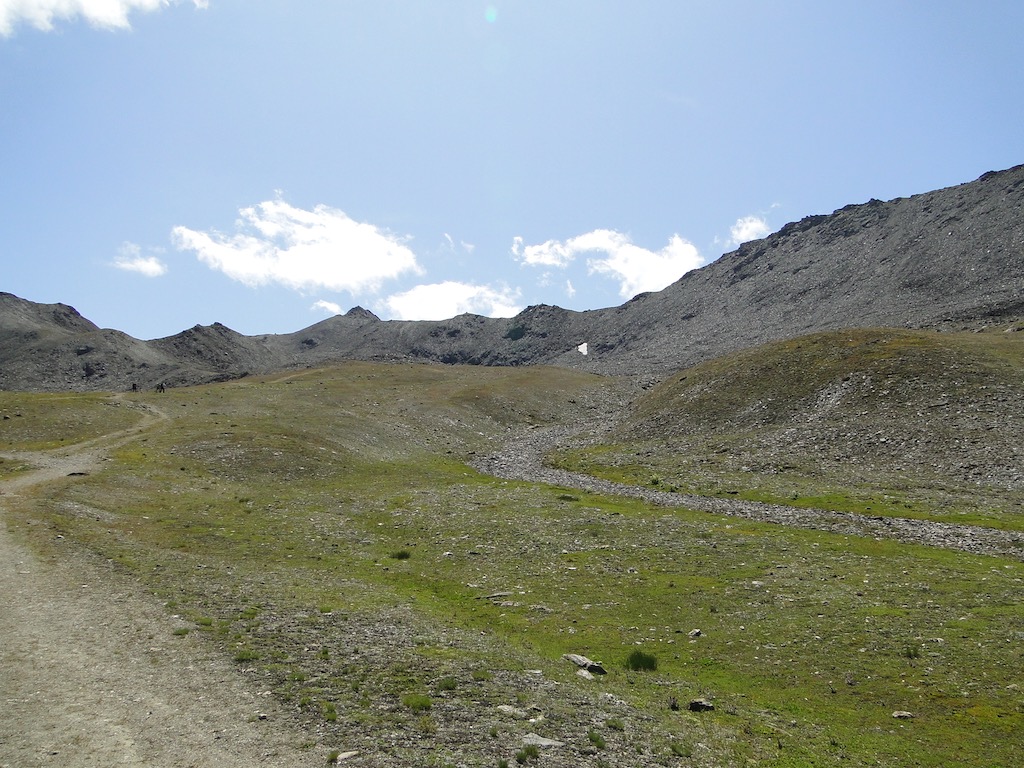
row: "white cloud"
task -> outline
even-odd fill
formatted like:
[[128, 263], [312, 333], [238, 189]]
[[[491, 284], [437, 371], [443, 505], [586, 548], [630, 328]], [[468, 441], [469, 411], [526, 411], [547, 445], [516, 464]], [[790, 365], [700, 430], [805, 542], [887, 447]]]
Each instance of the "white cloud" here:
[[703, 265], [704, 261], [695, 245], [674, 234], [665, 247], [656, 252], [634, 245], [627, 235], [611, 230], [595, 230], [562, 242], [550, 240], [540, 245], [525, 246], [522, 238], [515, 237], [511, 251], [513, 255], [527, 265], [567, 267], [580, 255], [586, 253], [606, 253], [604, 257], [587, 259], [589, 272], [601, 274], [618, 281], [620, 295], [629, 298], [641, 292], [661, 290], [687, 272]]
[[737, 246], [745, 242], [765, 237], [773, 231], [765, 219], [755, 216], [746, 216], [738, 219], [730, 229], [730, 237], [727, 243], [728, 247]]
[[[443, 233], [443, 236], [447, 245], [447, 249], [451, 252], [456, 252], [456, 244], [454, 238], [448, 233]], [[461, 250], [468, 254], [472, 254], [476, 246], [461, 239], [458, 244], [458, 245]]]
[[164, 275], [167, 271], [167, 267], [160, 259], [153, 255], [147, 256], [142, 255], [140, 246], [134, 243], [126, 241], [120, 246], [118, 254], [112, 264], [115, 268], [139, 273], [147, 277], [158, 277]]
[[311, 311], [322, 311], [326, 312], [330, 315], [338, 315], [342, 313], [342, 309], [340, 305], [336, 303], [323, 300], [317, 300], [310, 308]]
[[[81, 17], [94, 27], [113, 29], [130, 29], [129, 15], [134, 11], [151, 12], [181, 1], [177, 0], [0, 0], [0, 36], [11, 36], [17, 23], [24, 22], [46, 32], [53, 29], [55, 20], [71, 20]], [[195, 8], [206, 9], [208, 0], [191, 0]]]
[[191, 250], [207, 265], [250, 287], [276, 283], [298, 290], [311, 289], [346, 290], [350, 292], [377, 291], [382, 283], [406, 273], [423, 273], [414, 254], [405, 244], [407, 239], [385, 232], [370, 224], [357, 222], [339, 210], [319, 204], [311, 211], [296, 208], [279, 199], [242, 209], [233, 236], [214, 231], [202, 232], [179, 226], [172, 229], [172, 238], [178, 250]]
[[490, 287], [450, 281], [440, 283], [420, 285], [408, 291], [390, 296], [381, 303], [395, 320], [439, 320], [451, 318], [467, 312], [493, 317], [512, 317], [522, 311], [519, 291], [508, 288], [495, 289]]

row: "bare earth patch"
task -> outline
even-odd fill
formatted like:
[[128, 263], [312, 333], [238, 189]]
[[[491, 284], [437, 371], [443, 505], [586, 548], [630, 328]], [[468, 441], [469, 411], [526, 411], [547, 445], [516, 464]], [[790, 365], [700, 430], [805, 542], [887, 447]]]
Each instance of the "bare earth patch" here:
[[[324, 765], [326, 757], [318, 748], [303, 749], [302, 736], [286, 724], [273, 699], [252, 685], [238, 669], [206, 647], [201, 637], [175, 634], [176, 622], [161, 607], [110, 572], [76, 557], [57, 563], [44, 561], [13, 538], [4, 519], [0, 529], [0, 708], [0, 768], [39, 766], [285, 766]], [[0, 483], [0, 514], [5, 511], [5, 501], [34, 485], [73, 473], [90, 471], [102, 457], [101, 447], [94, 444], [58, 455], [18, 456], [40, 467]]]

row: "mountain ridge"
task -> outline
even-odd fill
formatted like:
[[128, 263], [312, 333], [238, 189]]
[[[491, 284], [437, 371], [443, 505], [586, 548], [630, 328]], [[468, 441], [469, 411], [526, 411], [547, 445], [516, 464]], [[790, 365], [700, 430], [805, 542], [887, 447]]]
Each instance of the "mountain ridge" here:
[[809, 333], [848, 327], [960, 328], [994, 322], [1012, 322], [1024, 315], [1024, 164], [1002, 171], [989, 171], [972, 182], [884, 202], [875, 199], [791, 222], [764, 239], [747, 242], [658, 292], [641, 294], [616, 307], [578, 312], [549, 305], [530, 306], [514, 318], [490, 318], [468, 314], [440, 321], [381, 320], [361, 306], [289, 334], [244, 336], [219, 323], [192, 328], [164, 338], [143, 342], [119, 331], [99, 328], [65, 304], [39, 304], [0, 292], [0, 388], [27, 390], [96, 390], [201, 383], [284, 369], [322, 366], [345, 359], [394, 360], [501, 366], [548, 364], [607, 374], [661, 376], [728, 352]]

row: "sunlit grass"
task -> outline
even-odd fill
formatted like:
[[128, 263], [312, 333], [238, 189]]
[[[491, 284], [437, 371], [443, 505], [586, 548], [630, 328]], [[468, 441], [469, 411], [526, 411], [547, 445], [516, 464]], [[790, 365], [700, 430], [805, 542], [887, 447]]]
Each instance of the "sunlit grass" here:
[[[725, 763], [755, 760], [764, 765], [1011, 764], [1020, 750], [1024, 701], [1015, 687], [1024, 566], [1019, 562], [751, 522], [540, 485], [499, 481], [468, 468], [468, 458], [500, 444], [510, 426], [574, 418], [570, 402], [602, 383], [597, 378], [549, 370], [506, 371], [359, 364], [277, 380], [258, 380], [169, 392], [159, 403], [172, 423], [119, 450], [101, 472], [41, 492], [37, 507], [20, 506], [19, 519], [45, 521], [44, 545], [53, 535], [95, 553], [157, 594], [240, 664], [258, 671], [279, 696], [326, 728], [413, 728], [427, 740], [447, 728], [444, 706], [487, 709], [501, 703], [525, 704], [537, 693], [512, 681], [532, 667], [569, 690], [612, 693], [639, 708], [648, 725], [605, 712], [593, 718], [609, 732], [581, 730], [582, 743], [624, 739], [666, 759], [709, 744]], [[588, 684], [579, 680], [564, 653], [580, 653], [603, 663], [609, 673]], [[669, 699], [711, 698], [717, 709], [697, 717], [670, 711]], [[375, 630], [397, 626], [391, 648], [380, 648]], [[896, 723], [895, 710], [913, 711], [914, 721]], [[640, 653], [656, 664], [630, 664]]]

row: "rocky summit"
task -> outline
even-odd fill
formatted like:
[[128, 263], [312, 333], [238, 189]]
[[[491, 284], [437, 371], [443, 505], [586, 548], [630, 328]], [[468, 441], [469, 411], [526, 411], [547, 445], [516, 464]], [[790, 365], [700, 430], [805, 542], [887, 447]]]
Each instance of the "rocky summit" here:
[[529, 307], [513, 319], [496, 319], [467, 314], [444, 321], [383, 321], [361, 307], [290, 334], [245, 336], [222, 325], [198, 326], [166, 338], [143, 342], [116, 330], [100, 329], [69, 306], [40, 304], [0, 292], [0, 388], [11, 390], [109, 390], [202, 383], [279, 370], [320, 366], [346, 359], [505, 366], [551, 364], [594, 372], [659, 376], [733, 351], [815, 332], [853, 327], [889, 327], [948, 330], [1017, 323], [1024, 314], [1024, 168], [1023, 164], [958, 186], [884, 202], [873, 200], [791, 223], [764, 239], [749, 242], [659, 292], [642, 294], [614, 308], [577, 312], [546, 305]]

